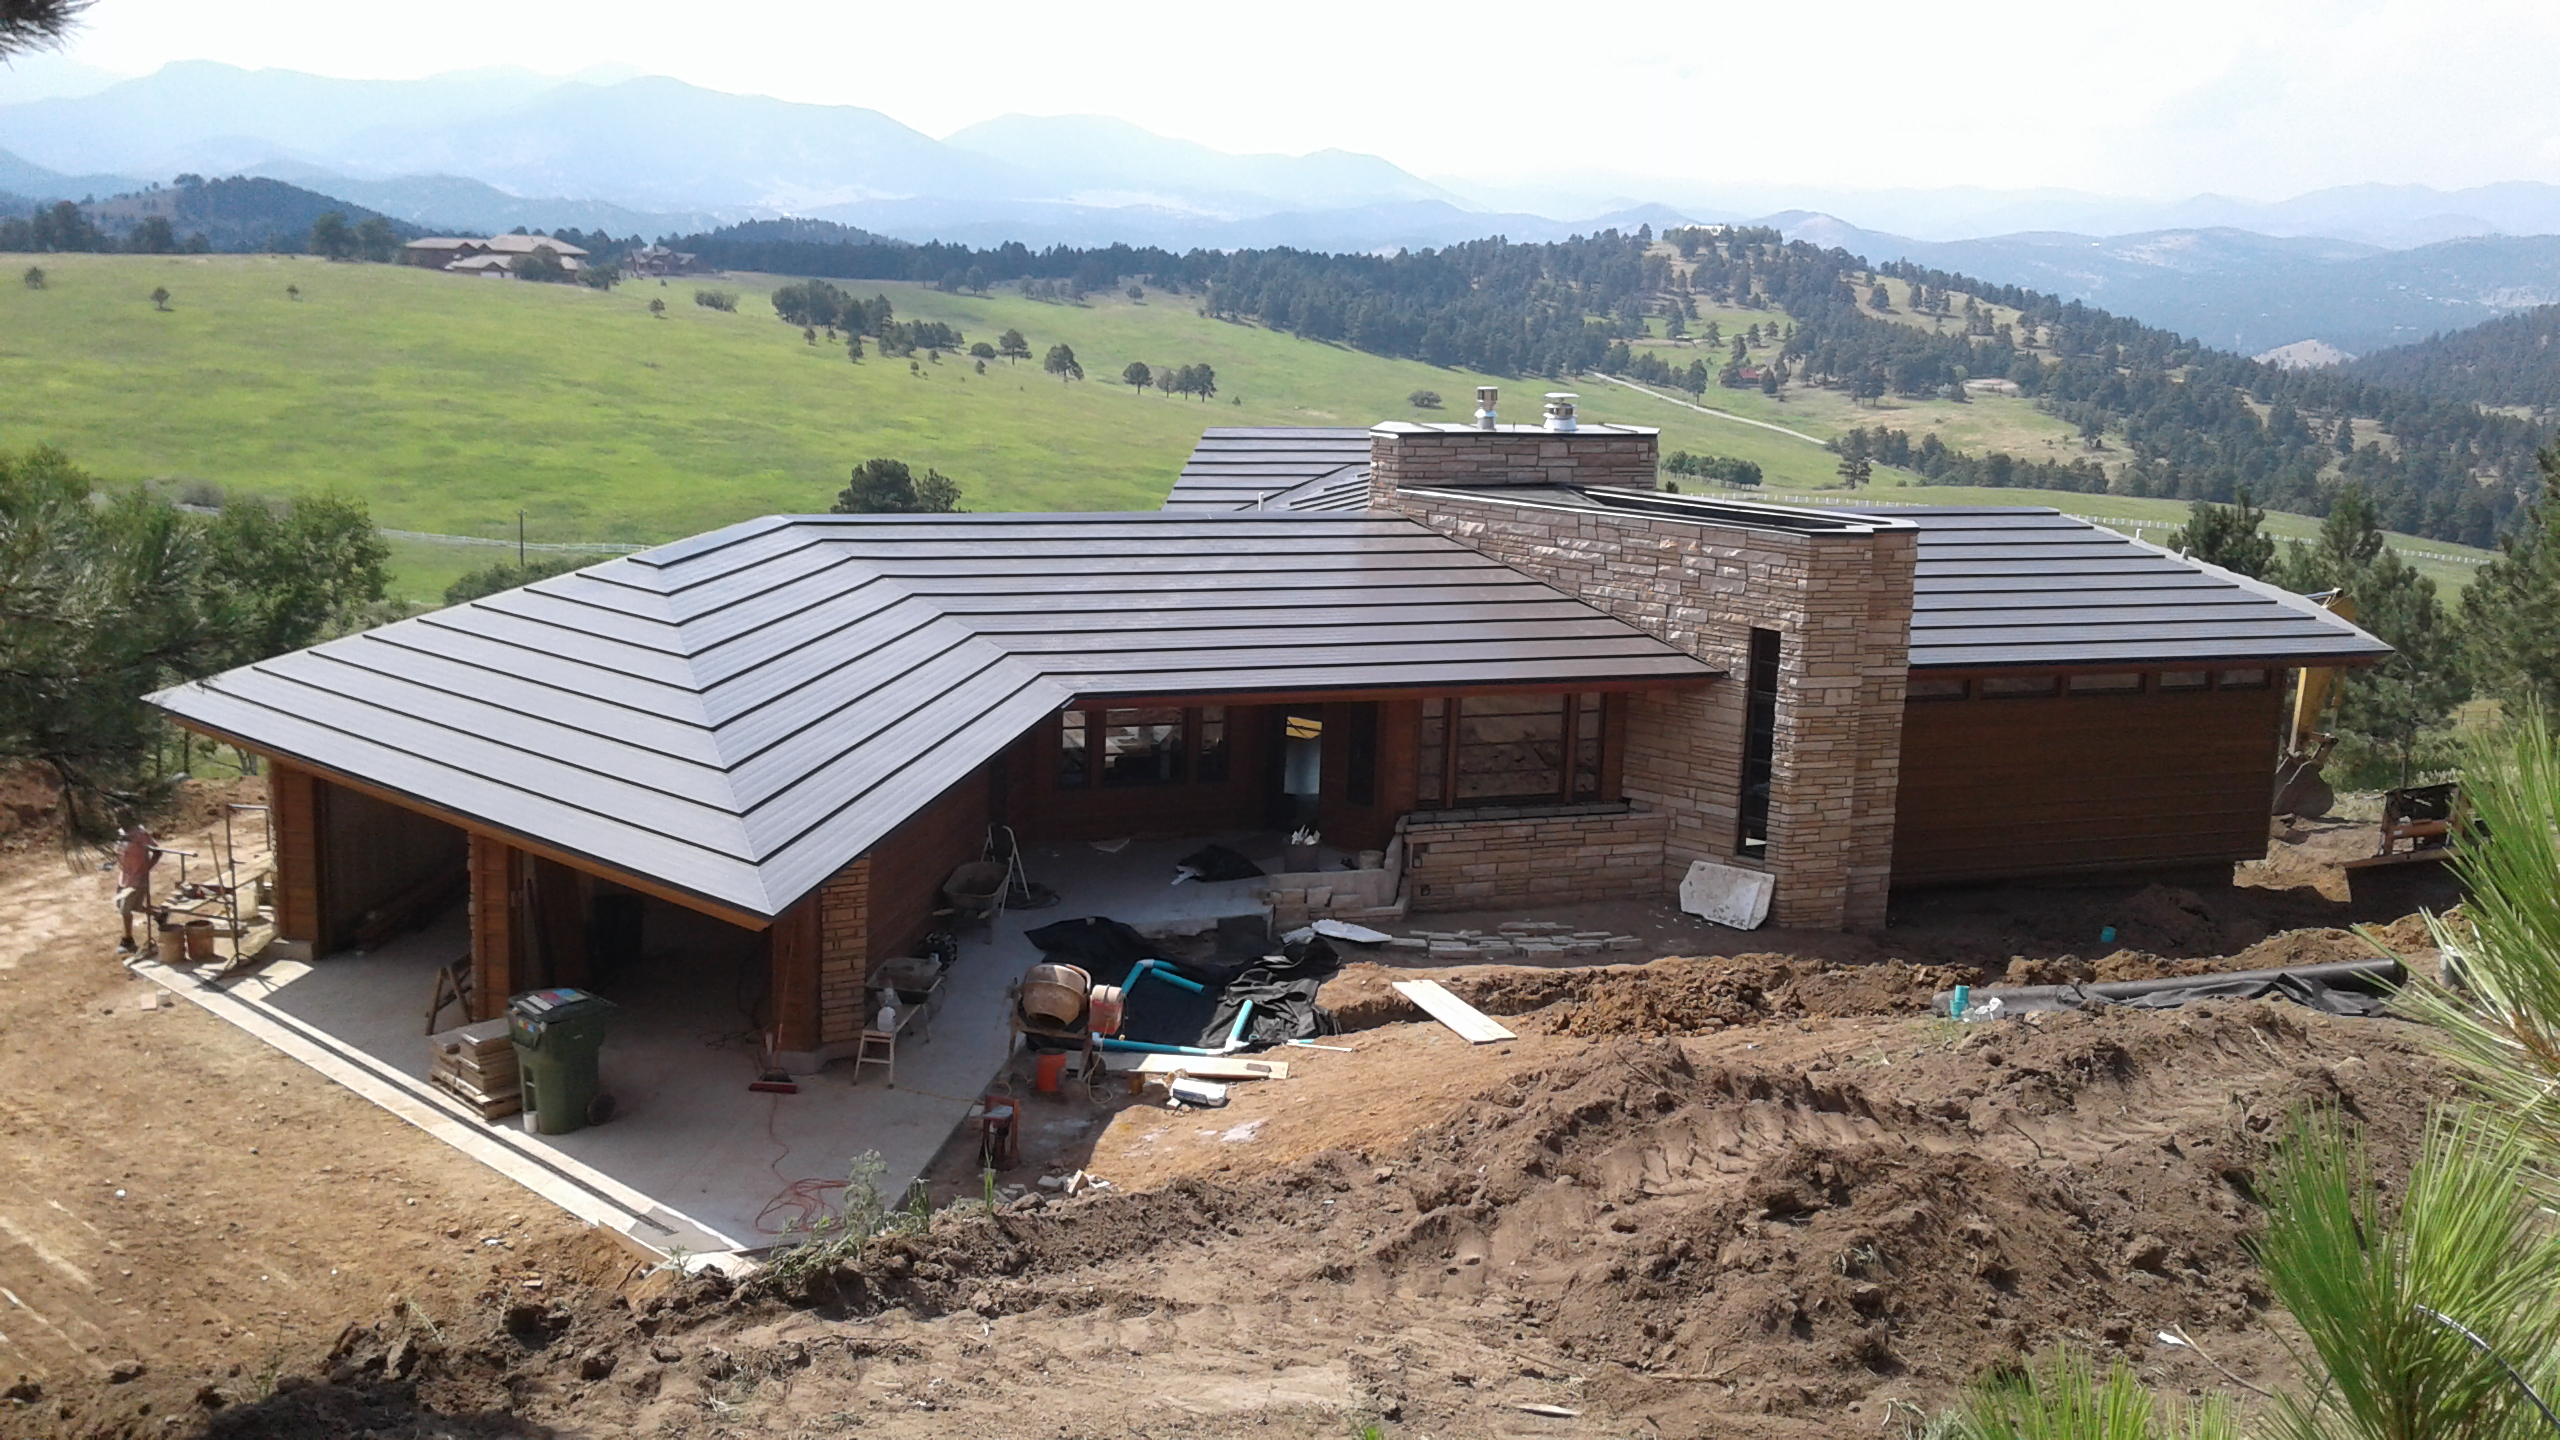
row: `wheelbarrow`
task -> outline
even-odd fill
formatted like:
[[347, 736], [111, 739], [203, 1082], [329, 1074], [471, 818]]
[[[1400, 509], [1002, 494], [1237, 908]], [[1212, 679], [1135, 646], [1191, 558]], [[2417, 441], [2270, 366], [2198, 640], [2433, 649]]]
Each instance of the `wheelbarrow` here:
[[943, 898], [954, 913], [954, 919], [975, 919], [990, 924], [1004, 907], [1009, 870], [1006, 864], [990, 859], [963, 863], [954, 870], [942, 887]]

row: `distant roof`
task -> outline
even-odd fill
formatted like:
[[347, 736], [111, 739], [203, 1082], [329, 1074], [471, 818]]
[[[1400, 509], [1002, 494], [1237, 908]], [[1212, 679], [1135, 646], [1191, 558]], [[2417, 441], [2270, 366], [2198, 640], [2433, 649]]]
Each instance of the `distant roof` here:
[[1718, 673], [1694, 658], [1418, 524], [1395, 517], [1290, 513], [1214, 516], [1134, 514], [774, 517], [726, 529], [162, 691], [151, 699], [174, 714], [268, 752], [363, 780], [516, 835], [759, 916], [775, 916], [1051, 712], [1076, 699], [1270, 692], [1702, 684]]
[[1340, 490], [1359, 480], [1364, 491], [1371, 441], [1368, 427], [1293, 427], [1223, 428], [1206, 429], [1163, 506], [1174, 511], [1220, 511], [1265, 508], [1333, 508], [1284, 503], [1284, 496], [1315, 481]]
[[2392, 653], [2387, 644], [2299, 595], [2170, 552], [2046, 507], [1867, 507], [1862, 513], [1910, 520], [1920, 531], [1910, 665], [1915, 669], [2260, 663], [2290, 665], [2378, 660]]
[[583, 257], [589, 254], [588, 250], [565, 241], [542, 235], [500, 235], [489, 237], [425, 237], [408, 242], [404, 248], [415, 250], [455, 250], [474, 247], [505, 254], [528, 254], [546, 245], [563, 258]]

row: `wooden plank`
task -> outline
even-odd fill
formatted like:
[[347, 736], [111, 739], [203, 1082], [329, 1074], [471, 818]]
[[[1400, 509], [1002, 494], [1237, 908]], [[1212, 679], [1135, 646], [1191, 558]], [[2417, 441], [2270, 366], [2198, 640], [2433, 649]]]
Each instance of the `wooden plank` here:
[[1392, 982], [1392, 988], [1471, 1044], [1481, 1044], [1517, 1038], [1513, 1032], [1488, 1018], [1431, 979]]
[[1193, 1078], [1223, 1081], [1289, 1078], [1289, 1062], [1228, 1057], [1210, 1057], [1107, 1051], [1101, 1057], [1104, 1068], [1115, 1071], [1155, 1075], [1181, 1074]]

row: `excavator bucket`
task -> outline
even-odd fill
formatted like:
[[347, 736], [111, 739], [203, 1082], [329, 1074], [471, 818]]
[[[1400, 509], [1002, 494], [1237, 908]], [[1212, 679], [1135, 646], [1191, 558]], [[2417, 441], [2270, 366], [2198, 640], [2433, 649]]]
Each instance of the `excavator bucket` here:
[[[2334, 792], [2322, 776], [2322, 767], [2336, 740], [2319, 730], [2320, 722], [2337, 688], [2338, 669], [2324, 667], [2301, 670], [2286, 749], [2278, 765], [2270, 813], [2274, 815], [2317, 816], [2327, 814], [2334, 803]], [[2357, 614], [2352, 600], [2341, 591], [2312, 596], [2333, 613], [2352, 622]]]

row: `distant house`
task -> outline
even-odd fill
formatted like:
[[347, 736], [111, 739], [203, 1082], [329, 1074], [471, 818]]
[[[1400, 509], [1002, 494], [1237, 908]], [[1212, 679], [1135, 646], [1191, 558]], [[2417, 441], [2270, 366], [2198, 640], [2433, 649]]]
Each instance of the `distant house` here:
[[670, 276], [694, 273], [698, 266], [698, 257], [695, 253], [675, 251], [658, 243], [632, 250], [623, 261], [624, 271], [635, 276]]
[[489, 237], [427, 237], [409, 242], [404, 248], [404, 262], [426, 268], [478, 274], [509, 273], [512, 260], [547, 247], [559, 257], [564, 268], [573, 273], [586, 268], [587, 249], [544, 235], [508, 234]]

